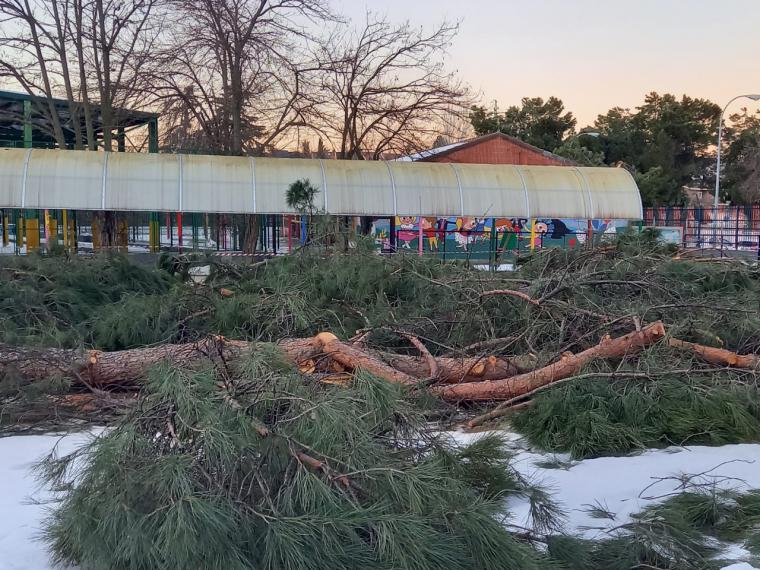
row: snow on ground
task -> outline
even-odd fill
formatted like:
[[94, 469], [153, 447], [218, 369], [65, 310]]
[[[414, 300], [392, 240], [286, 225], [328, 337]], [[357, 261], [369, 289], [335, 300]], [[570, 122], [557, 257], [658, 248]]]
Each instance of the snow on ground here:
[[[602, 536], [605, 529], [630, 521], [630, 515], [669, 494], [678, 491], [679, 481], [671, 477], [701, 474], [694, 482], [714, 482], [721, 487], [742, 490], [760, 487], [760, 444], [741, 444], [716, 447], [695, 446], [650, 450], [634, 456], [597, 458], [581, 461], [571, 461], [568, 456], [540, 453], [529, 449], [517, 434], [505, 432], [504, 436], [514, 453], [514, 466], [525, 477], [546, 487], [567, 514], [565, 531], [591, 538]], [[38, 539], [47, 507], [43, 503], [52, 495], [40, 487], [30, 470], [32, 465], [55, 448], [59, 454], [64, 454], [82, 445], [91, 438], [91, 434], [82, 433], [70, 435], [35, 435], [0, 438], [0, 480], [3, 484], [3, 492], [0, 496], [0, 570], [51, 570], [46, 548]], [[739, 545], [728, 545], [721, 557], [738, 562], [723, 570], [754, 570], [752, 566], [743, 561], [749, 559], [748, 552]], [[511, 523], [522, 526], [530, 526], [529, 505], [526, 500], [510, 500], [507, 505], [512, 516]], [[615, 520], [595, 519], [585, 511], [597, 503], [615, 515]], [[451, 436], [460, 443], [470, 443], [484, 434], [453, 432]]]
[[0, 570], [47, 570], [51, 568], [46, 547], [38, 540], [41, 522], [46, 515], [47, 507], [44, 502], [50, 499], [51, 494], [40, 487], [31, 471], [31, 466], [54, 449], [60, 454], [66, 454], [79, 447], [92, 438], [88, 433], [65, 435], [41, 435], [19, 436], [0, 438], [0, 479], [3, 491], [0, 495]]
[[[738, 444], [716, 447], [698, 446], [665, 448], [622, 457], [606, 457], [573, 462], [568, 455], [540, 453], [529, 449], [519, 435], [508, 432], [500, 432], [506, 437], [507, 445], [514, 451], [513, 465], [521, 475], [545, 488], [566, 514], [565, 532], [592, 539], [605, 537], [606, 530], [631, 521], [631, 515], [640, 512], [647, 506], [684, 490], [679, 476], [697, 476], [690, 479], [692, 483], [714, 484], [720, 488], [742, 491], [760, 488], [760, 444]], [[523, 527], [531, 528], [530, 505], [527, 499], [514, 498], [506, 503], [511, 516], [508, 522]], [[742, 561], [749, 558], [749, 553], [739, 545], [727, 545], [720, 556], [728, 560]], [[451, 437], [463, 444], [471, 443], [484, 434], [477, 433], [452, 432]], [[587, 510], [595, 506], [600, 506], [614, 515], [614, 520], [593, 518]], [[733, 570], [751, 570], [752, 565], [729, 567]]]

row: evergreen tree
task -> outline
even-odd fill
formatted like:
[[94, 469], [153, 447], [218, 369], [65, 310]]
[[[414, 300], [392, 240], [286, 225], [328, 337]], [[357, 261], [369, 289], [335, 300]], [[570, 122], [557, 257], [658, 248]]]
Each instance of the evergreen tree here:
[[696, 183], [708, 185], [709, 170], [715, 162], [709, 150], [716, 140], [720, 107], [707, 100], [684, 96], [679, 100], [674, 95], [651, 92], [645, 98], [644, 104], [636, 108], [635, 112], [617, 107], [598, 117], [594, 124], [594, 129], [601, 133], [600, 141], [603, 145], [606, 164], [625, 163], [637, 174], [637, 179], [647, 187], [641, 190], [645, 205], [677, 205], [683, 203], [682, 186]]
[[499, 113], [496, 108], [490, 113], [483, 107], [476, 106], [471, 109], [470, 120], [477, 135], [483, 135], [495, 132], [500, 132], [519, 139], [543, 149], [551, 151], [560, 146], [565, 135], [575, 127], [577, 121], [571, 112], [566, 112], [563, 102], [555, 97], [549, 97], [545, 102], [541, 97], [530, 98], [526, 97], [522, 99], [520, 106], [511, 106], [503, 113]]

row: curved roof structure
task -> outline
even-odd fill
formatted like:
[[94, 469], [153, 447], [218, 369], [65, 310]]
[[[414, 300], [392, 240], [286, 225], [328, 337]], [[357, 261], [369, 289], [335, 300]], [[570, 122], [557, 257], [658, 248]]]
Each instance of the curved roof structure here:
[[315, 205], [328, 214], [380, 216], [398, 215], [602, 219], [642, 219], [642, 206], [639, 191], [631, 175], [623, 168], [604, 168], [388, 162], [99, 152], [29, 149], [5, 149], [0, 152], [0, 207], [96, 210], [116, 210], [227, 213], [295, 213], [285, 202], [286, 189], [294, 181], [307, 178], [320, 190]]

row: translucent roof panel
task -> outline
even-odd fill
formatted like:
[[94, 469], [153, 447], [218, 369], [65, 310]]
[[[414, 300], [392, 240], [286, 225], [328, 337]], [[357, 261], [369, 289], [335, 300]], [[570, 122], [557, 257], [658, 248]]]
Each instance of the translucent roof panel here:
[[295, 213], [293, 209], [287, 206], [286, 199], [286, 193], [289, 186], [297, 180], [307, 180], [319, 190], [315, 200], [315, 208], [324, 209], [325, 199], [323, 173], [319, 160], [280, 158], [255, 158], [254, 162], [256, 198], [256, 212], [263, 213]]
[[561, 218], [580, 219], [642, 219], [641, 197], [633, 179], [624, 169], [539, 166], [325, 160], [43, 150], [9, 149], [0, 152], [0, 207], [100, 210], [179, 211], [234, 213], [294, 213], [286, 204], [286, 191], [294, 181], [308, 179], [319, 191], [314, 206], [332, 215], [390, 216], [395, 215]]
[[[635, 181], [629, 172], [623, 168], [578, 168], [579, 172], [581, 172], [589, 184], [595, 219], [615, 219], [632, 218], [639, 219], [643, 218], [643, 209], [641, 199]], [[632, 215], [638, 210], [638, 215]], [[632, 189], [636, 189], [635, 193]]]
[[88, 209], [90, 204], [101, 203], [103, 187], [103, 174], [105, 153], [93, 153], [81, 151], [71, 151], [77, 159], [73, 161], [69, 159], [71, 155], [35, 149], [29, 156], [25, 182], [25, 208], [57, 208]]
[[401, 215], [421, 215], [458, 216], [462, 215], [462, 204], [459, 185], [456, 174], [451, 165], [442, 163], [408, 162], [388, 162], [393, 175], [396, 197], [396, 209], [394, 213]]
[[[180, 162], [177, 155], [142, 154], [136, 153], [110, 153], [107, 168], [105, 202], [105, 209], [120, 210], [179, 211], [180, 207], [179, 181], [180, 177]], [[65, 153], [66, 151], [48, 151]]]
[[518, 167], [524, 178], [531, 206], [531, 215], [535, 217], [588, 219], [593, 217], [589, 201], [589, 195], [583, 180], [574, 167]]
[[394, 195], [389, 168], [385, 162], [371, 161], [323, 160], [322, 164], [324, 168], [326, 177], [327, 200], [328, 210], [338, 205], [343, 213], [374, 215], [380, 216], [394, 212]]
[[[521, 172], [518, 168], [513, 166], [458, 164], [453, 166], [457, 171], [462, 187], [464, 212], [464, 216], [485, 217], [492, 216], [525, 218], [530, 217], [529, 201], [525, 190]], [[504, 214], [500, 212], [510, 212], [510, 214]]]
[[7, 152], [3, 148], [0, 152], [0, 205], [5, 205], [5, 207], [24, 207], [24, 199], [22, 195], [22, 185], [24, 178], [25, 158], [28, 151], [25, 151], [20, 157], [18, 150]]
[[254, 186], [253, 182], [254, 164], [250, 158], [196, 155], [183, 155], [182, 160], [183, 183], [182, 188], [182, 211], [207, 212], [230, 212], [240, 208], [254, 212]]

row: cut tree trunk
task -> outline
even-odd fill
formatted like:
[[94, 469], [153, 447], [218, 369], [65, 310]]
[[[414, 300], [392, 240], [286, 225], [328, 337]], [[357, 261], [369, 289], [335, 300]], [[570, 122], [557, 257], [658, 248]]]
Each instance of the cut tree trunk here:
[[[233, 360], [253, 348], [254, 344], [217, 337], [191, 343], [141, 348], [113, 352], [48, 349], [32, 349], [0, 348], [0, 370], [14, 368], [23, 379], [36, 380], [54, 377], [70, 378], [91, 386], [100, 388], [137, 385], [150, 367], [164, 360], [186, 366], [196, 361], [201, 362], [210, 359]], [[363, 369], [387, 381], [411, 385], [431, 376], [429, 359], [385, 353], [376, 354], [342, 342], [330, 333], [322, 333], [312, 338], [282, 340], [278, 344], [288, 359], [297, 365], [314, 360], [320, 355], [328, 356], [347, 370]], [[461, 359], [447, 358], [436, 358], [438, 379], [443, 382], [454, 383], [509, 377], [518, 371], [509, 361], [493, 357]]]
[[[338, 340], [336, 336], [330, 333], [324, 332], [317, 335], [313, 338], [321, 345], [323, 353], [329, 356], [335, 361], [350, 370], [362, 369], [378, 377], [391, 382], [407, 385], [414, 385], [418, 383], [418, 378], [396, 369], [370, 354], [355, 347]], [[428, 376], [426, 371], [422, 377]]]
[[642, 329], [614, 339], [606, 337], [596, 346], [576, 354], [567, 354], [558, 361], [535, 371], [499, 380], [466, 383], [432, 388], [432, 392], [449, 401], [487, 401], [504, 400], [512, 398], [578, 373], [585, 364], [597, 359], [620, 358], [636, 352], [642, 348], [656, 342], [665, 335], [665, 328], [660, 320]]
[[[21, 349], [4, 347], [0, 348], [0, 373], [7, 371], [29, 381], [57, 378], [71, 379], [92, 387], [105, 388], [138, 386], [149, 368], [164, 361], [184, 366], [215, 360], [233, 360], [256, 345], [242, 341], [234, 341], [216, 337], [192, 343], [172, 344], [111, 352], [56, 349]], [[278, 344], [288, 357], [295, 362], [302, 361], [321, 351], [321, 345], [313, 338], [301, 339], [285, 339]]]
[[722, 366], [756, 370], [760, 369], [760, 355], [754, 354], [749, 354], [743, 355], [724, 349], [716, 348], [673, 338], [670, 338], [668, 342], [670, 346], [681, 349], [691, 351], [701, 359], [711, 364]]
[[[49, 349], [0, 348], [0, 372], [9, 372], [29, 381], [60, 377], [69, 378], [94, 388], [117, 388], [138, 386], [151, 366], [164, 361], [187, 367], [196, 363], [233, 361], [255, 349], [256, 343], [214, 337], [193, 343], [140, 348], [114, 352]], [[566, 355], [559, 361], [535, 371], [514, 376], [515, 366], [508, 361], [491, 357], [480, 359], [435, 359], [439, 380], [461, 383], [432, 388], [433, 392], [450, 401], [506, 400], [575, 374], [587, 363], [594, 359], [622, 357], [656, 341], [665, 333], [660, 321], [640, 330], [616, 339], [604, 338], [600, 344], [576, 355]], [[336, 372], [361, 369], [389, 382], [417, 386], [421, 380], [431, 378], [431, 359], [372, 353], [340, 341], [335, 335], [325, 332], [307, 339], [285, 339], [277, 343], [287, 359], [300, 366], [307, 362], [310, 370], [315, 370], [314, 360], [321, 356], [328, 357]], [[481, 381], [460, 382], [462, 379], [473, 379]]]
[[[514, 376], [519, 373], [519, 369], [510, 360], [489, 356], [480, 358], [476, 357], [465, 358], [437, 357], [435, 359], [438, 366], [438, 380], [444, 383], [451, 384], [489, 380], [502, 379]], [[429, 364], [426, 359], [410, 356], [383, 352], [378, 355], [392, 367], [416, 378], [423, 378], [429, 375]]]

